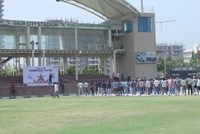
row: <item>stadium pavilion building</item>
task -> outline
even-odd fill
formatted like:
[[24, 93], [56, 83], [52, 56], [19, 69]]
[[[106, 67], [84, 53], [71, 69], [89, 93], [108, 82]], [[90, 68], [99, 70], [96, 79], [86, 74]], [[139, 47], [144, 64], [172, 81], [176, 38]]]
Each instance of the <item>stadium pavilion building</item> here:
[[[99, 0], [56, 0], [58, 1], [74, 5], [88, 11], [105, 20], [102, 24], [83, 24], [77, 23], [55, 22], [42, 22], [11, 20], [0, 20], [0, 38], [3, 37], [3, 40], [0, 45], [0, 57], [7, 57], [0, 63], [5, 65], [10, 59], [15, 59], [24, 58], [25, 64], [27, 66], [34, 66], [35, 58], [38, 58], [38, 66], [46, 66], [45, 57], [56, 57], [63, 58], [75, 57], [76, 71], [76, 79], [78, 79], [78, 58], [83, 57], [98, 57], [104, 62], [103, 66], [105, 75], [109, 75], [111, 78], [113, 71], [115, 74], [119, 72], [124, 74], [125, 78], [129, 76], [134, 77], [140, 77], [155, 78], [157, 73], [156, 60], [155, 22], [155, 13], [148, 13], [140, 12], [129, 3], [124, 0], [101, 0], [99, 3]], [[109, 74], [108, 74], [107, 67], [108, 69], [107, 60], [108, 58], [110, 63], [109, 67], [110, 69]], [[20, 60], [16, 60], [16, 67], [19, 68], [20, 64]]]

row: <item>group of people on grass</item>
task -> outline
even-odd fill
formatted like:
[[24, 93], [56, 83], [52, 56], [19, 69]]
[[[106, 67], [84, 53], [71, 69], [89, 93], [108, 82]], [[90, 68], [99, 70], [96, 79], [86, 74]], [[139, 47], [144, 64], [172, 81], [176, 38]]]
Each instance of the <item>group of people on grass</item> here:
[[78, 89], [78, 95], [81, 95], [88, 96], [89, 94], [93, 96], [97, 96], [102, 95], [100, 96], [107, 95], [109, 96], [114, 95], [118, 95], [122, 96], [129, 95], [195, 95], [199, 95], [200, 85], [200, 78], [196, 80], [195, 76], [187, 78], [176, 77], [176, 78], [161, 79], [155, 78], [157, 79], [138, 79], [132, 78], [131, 81], [125, 80], [120, 80], [122, 81], [117, 80], [112, 82], [110, 81], [99, 81], [101, 80], [95, 81], [91, 81], [89, 84], [86, 80], [84, 83], [80, 81], [77, 85]]

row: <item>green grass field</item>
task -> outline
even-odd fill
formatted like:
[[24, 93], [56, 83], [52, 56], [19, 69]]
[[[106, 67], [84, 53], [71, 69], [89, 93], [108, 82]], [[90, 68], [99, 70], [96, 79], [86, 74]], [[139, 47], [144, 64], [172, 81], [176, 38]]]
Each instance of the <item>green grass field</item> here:
[[200, 134], [200, 96], [164, 96], [156, 97], [150, 96], [152, 97], [62, 97], [58, 99], [48, 98], [17, 99], [13, 100], [0, 100], [0, 133], [3, 134], [49, 134], [47, 133], [56, 134], [97, 134], [168, 134]]

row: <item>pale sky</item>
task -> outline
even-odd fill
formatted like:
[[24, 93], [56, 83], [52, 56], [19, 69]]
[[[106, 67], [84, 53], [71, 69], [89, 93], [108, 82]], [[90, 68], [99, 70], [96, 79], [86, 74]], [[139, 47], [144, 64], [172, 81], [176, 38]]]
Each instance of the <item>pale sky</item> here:
[[[176, 22], [164, 23], [162, 25], [162, 33], [161, 31], [161, 27], [160, 23], [156, 24], [156, 42], [159, 43], [178, 43], [183, 42], [186, 49], [192, 48], [192, 45], [196, 43], [200, 43], [200, 33], [199, 35], [200, 27], [200, 10], [199, 6], [200, 4], [200, 0], [143, 0], [144, 8], [154, 7], [154, 12], [156, 16], [156, 21], [160, 21], [177, 20]], [[87, 23], [100, 22], [104, 21], [90, 13], [78, 8], [68, 4], [61, 2], [56, 2], [56, 0], [4, 0], [4, 19], [17, 20], [41, 21], [48, 19], [59, 19], [64, 18], [62, 19], [68, 18], [67, 19], [71, 18], [77, 20], [77, 18], [80, 22]], [[141, 0], [126, 0], [134, 6], [138, 8], [141, 6]]]

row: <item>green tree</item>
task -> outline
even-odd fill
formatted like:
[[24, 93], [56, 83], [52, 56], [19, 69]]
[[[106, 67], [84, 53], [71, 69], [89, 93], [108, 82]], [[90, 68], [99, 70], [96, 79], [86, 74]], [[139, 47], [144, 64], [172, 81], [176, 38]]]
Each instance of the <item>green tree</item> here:
[[13, 68], [12, 70], [11, 66], [9, 62], [6, 66], [6, 75], [8, 76], [12, 76]]
[[70, 74], [75, 74], [75, 66], [70, 66], [71, 67], [68, 67], [67, 72], [68, 76]]
[[98, 74], [98, 66], [97, 65], [95, 66], [87, 66], [82, 69], [82, 74]]

